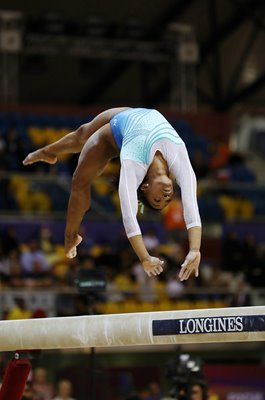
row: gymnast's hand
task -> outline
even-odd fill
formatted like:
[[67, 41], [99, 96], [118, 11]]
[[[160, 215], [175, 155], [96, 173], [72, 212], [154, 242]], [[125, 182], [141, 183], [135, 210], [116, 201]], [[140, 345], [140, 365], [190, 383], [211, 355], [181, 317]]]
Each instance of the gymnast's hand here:
[[65, 251], [66, 257], [71, 259], [72, 258], [76, 257], [77, 253], [76, 247], [80, 244], [83, 239], [82, 238], [79, 234], [74, 234], [76, 235], [65, 235]]
[[163, 261], [158, 258], [150, 256], [147, 260], [143, 261], [142, 262], [143, 267], [148, 276], [150, 277], [153, 275], [159, 275], [162, 271], [163, 273], [163, 267], [164, 261]]
[[190, 276], [193, 271], [195, 272], [195, 276], [198, 277], [199, 273], [199, 267], [201, 256], [200, 251], [198, 250], [190, 250], [183, 263], [181, 266], [181, 271], [180, 269], [179, 277], [180, 281], [187, 280]]

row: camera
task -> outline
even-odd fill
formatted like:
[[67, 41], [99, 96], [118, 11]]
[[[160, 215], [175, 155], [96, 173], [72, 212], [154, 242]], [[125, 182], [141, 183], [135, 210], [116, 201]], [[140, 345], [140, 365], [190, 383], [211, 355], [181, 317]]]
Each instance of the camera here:
[[92, 270], [79, 269], [75, 281], [77, 287], [80, 293], [87, 294], [89, 294], [100, 293], [106, 289], [106, 280], [103, 273], [100, 271], [92, 269]]
[[193, 358], [188, 354], [183, 354], [178, 350], [177, 355], [166, 364], [166, 377], [169, 382], [169, 397], [163, 400], [207, 400], [208, 396], [207, 394], [208, 388], [202, 369], [202, 364], [200, 358]]

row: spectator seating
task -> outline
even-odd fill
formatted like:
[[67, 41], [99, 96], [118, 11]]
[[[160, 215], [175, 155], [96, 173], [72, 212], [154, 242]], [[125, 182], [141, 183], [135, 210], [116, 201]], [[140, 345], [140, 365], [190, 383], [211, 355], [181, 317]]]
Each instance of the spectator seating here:
[[[11, 112], [0, 112], [0, 138], [4, 145], [3, 152], [6, 148], [5, 159], [1, 163], [7, 171], [15, 172], [15, 176], [11, 178], [9, 187], [11, 192], [8, 196], [15, 199], [10, 203], [14, 210], [18, 207], [22, 211], [35, 211], [43, 213], [47, 213], [65, 210], [67, 206], [70, 186], [70, 180], [76, 164], [76, 159], [72, 156], [66, 155], [60, 158], [60, 162], [53, 166], [42, 163], [25, 168], [19, 160], [30, 151], [59, 139], [67, 133], [92, 119], [92, 115], [84, 117], [79, 115]], [[247, 219], [257, 216], [265, 215], [265, 187], [259, 190], [254, 187], [255, 175], [238, 156], [230, 157], [224, 145], [210, 143], [208, 139], [194, 132], [192, 125], [188, 121], [181, 119], [169, 120], [185, 142], [195, 171], [198, 177], [198, 192], [201, 215], [204, 220], [221, 222], [228, 219], [239, 218]], [[115, 188], [110, 185], [111, 174], [118, 174], [117, 164], [113, 163], [113, 165], [103, 178], [94, 183], [92, 188], [93, 194], [92, 209], [109, 214], [119, 214], [119, 200]], [[9, 130], [15, 130], [17, 143], [23, 149], [9, 156], [7, 139]], [[217, 164], [213, 161], [215, 155], [212, 151], [221, 147], [226, 155], [222, 163]], [[213, 180], [220, 183], [220, 189], [210, 188], [205, 189], [201, 183], [201, 179]], [[36, 180], [32, 174], [30, 180], [17, 175], [22, 173], [39, 173]], [[203, 177], [201, 166], [196, 164], [197, 153], [203, 161]], [[227, 187], [223, 188], [221, 184], [227, 184], [228, 182], [233, 184], [239, 182], [240, 186]], [[69, 180], [63, 184], [57, 181], [62, 176]], [[43, 181], [43, 175], [51, 179]], [[6, 202], [2, 204], [2, 209], [6, 208]], [[17, 161], [12, 163], [12, 159]], [[245, 184], [254, 184], [249, 186]]]

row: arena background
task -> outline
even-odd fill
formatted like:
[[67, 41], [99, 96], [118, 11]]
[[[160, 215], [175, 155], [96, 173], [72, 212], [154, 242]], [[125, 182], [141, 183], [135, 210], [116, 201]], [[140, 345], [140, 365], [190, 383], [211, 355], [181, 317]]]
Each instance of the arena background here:
[[[264, 48], [265, 4], [263, 0], [164, 0], [124, 2], [118, 1], [44, 1], [0, 1], [0, 189], [0, 318], [79, 315], [91, 312], [96, 313], [110, 313], [257, 305], [264, 305], [265, 283], [264, 265], [265, 259], [264, 227], [265, 215], [264, 143], [265, 137], [265, 63]], [[65, 218], [71, 178], [78, 157], [63, 157], [55, 167], [37, 165], [29, 168], [23, 167], [22, 160], [29, 151], [55, 140], [87, 121], [105, 108], [123, 106], [155, 107], [165, 114], [185, 141], [198, 179], [198, 200], [203, 223], [202, 261], [200, 279], [180, 284], [174, 275], [188, 246], [179, 201], [159, 217], [149, 212], [140, 217], [145, 240], [153, 251], [163, 255], [167, 263], [167, 270], [161, 279], [141, 282], [137, 265], [123, 232], [115, 183], [119, 164], [114, 162], [94, 184], [92, 206], [83, 224], [84, 242], [77, 259], [70, 262], [65, 259], [63, 249]], [[187, 353], [198, 362], [208, 384], [210, 398], [227, 399], [265, 399], [264, 343], [252, 343], [212, 345], [186, 345], [179, 349], [166, 347], [96, 350], [96, 356], [89, 350], [76, 352], [72, 351], [44, 352], [41, 358], [33, 361], [33, 381], [36, 393], [41, 385], [34, 374], [38, 367], [45, 369], [48, 383], [55, 389], [61, 379], [71, 380], [73, 387], [72, 397], [78, 400], [92, 399], [91, 386], [95, 375], [96, 398], [104, 400], [159, 399], [168, 396], [176, 376], [168, 374], [168, 363], [178, 364], [179, 352]], [[75, 274], [79, 268], [101, 270], [108, 282], [106, 291], [92, 300], [78, 294], [74, 284]], [[25, 276], [25, 256], [36, 251], [37, 246], [50, 273]], [[0, 373], [2, 378], [10, 354], [2, 353], [0, 357]], [[164, 396], [151, 394], [150, 381], [161, 388]]]

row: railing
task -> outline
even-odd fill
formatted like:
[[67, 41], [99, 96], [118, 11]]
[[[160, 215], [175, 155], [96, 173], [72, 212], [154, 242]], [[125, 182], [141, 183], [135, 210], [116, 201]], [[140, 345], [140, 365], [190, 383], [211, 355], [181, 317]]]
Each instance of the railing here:
[[[244, 217], [244, 210], [239, 212], [234, 219], [265, 219], [265, 183], [219, 182], [207, 179], [198, 181], [198, 197], [204, 222], [222, 222], [227, 219], [231, 220], [234, 216], [227, 216], [227, 202], [223, 202], [218, 200], [222, 196], [226, 196], [232, 201], [238, 198], [240, 207], [244, 207], [244, 200], [249, 201], [250, 208], [246, 205], [247, 211]], [[29, 174], [13, 173], [5, 174], [5, 179], [10, 179], [12, 194], [17, 198], [20, 191], [20, 185], [28, 186], [25, 190], [25, 197], [27, 189], [30, 197], [35, 193], [43, 193], [50, 197], [51, 205], [39, 209], [36, 207], [32, 210], [23, 209], [23, 198], [21, 201], [21, 192], [18, 201], [19, 205], [19, 209], [13, 210], [0, 209], [0, 215], [5, 216], [15, 214], [19, 216], [25, 214], [31, 218], [43, 215], [47, 216], [64, 217], [67, 207], [71, 184], [71, 176], [63, 175], [54, 175], [34, 173]], [[92, 188], [92, 193], [91, 216], [101, 217], [115, 220], [118, 214], [117, 205], [108, 210], [103, 206], [97, 193], [96, 188]], [[110, 192], [105, 193], [107, 197], [113, 188], [109, 185], [108, 178], [103, 176], [97, 178], [97, 184], [108, 185]], [[145, 216], [148, 219], [154, 219], [154, 214], [146, 211]], [[113, 202], [110, 195], [109, 203]], [[219, 214], [217, 208], [220, 210]]]
[[[231, 299], [238, 294], [231, 290], [202, 287], [199, 288], [184, 288], [183, 292], [174, 298], [169, 298], [165, 289], [156, 290], [153, 299], [145, 299], [146, 294], [144, 290], [138, 289], [130, 289], [123, 291], [112, 290], [107, 288], [106, 292], [100, 294], [94, 293], [87, 297], [87, 314], [92, 302], [95, 313], [117, 313], [130, 312], [153, 311], [161, 311], [179, 309], [212, 308], [231, 306]], [[42, 309], [50, 317], [61, 315], [64, 307], [64, 315], [75, 315], [75, 311], [71, 308], [72, 304], [80, 294], [75, 288], [66, 287], [55, 289], [31, 289], [27, 288], [16, 290], [8, 288], [2, 288], [0, 294], [0, 319], [5, 319], [7, 311], [13, 307], [15, 298], [23, 298], [27, 305], [28, 309], [34, 311]], [[265, 288], [245, 288], [240, 294], [249, 295], [250, 305], [258, 306], [264, 304], [265, 300]]]

